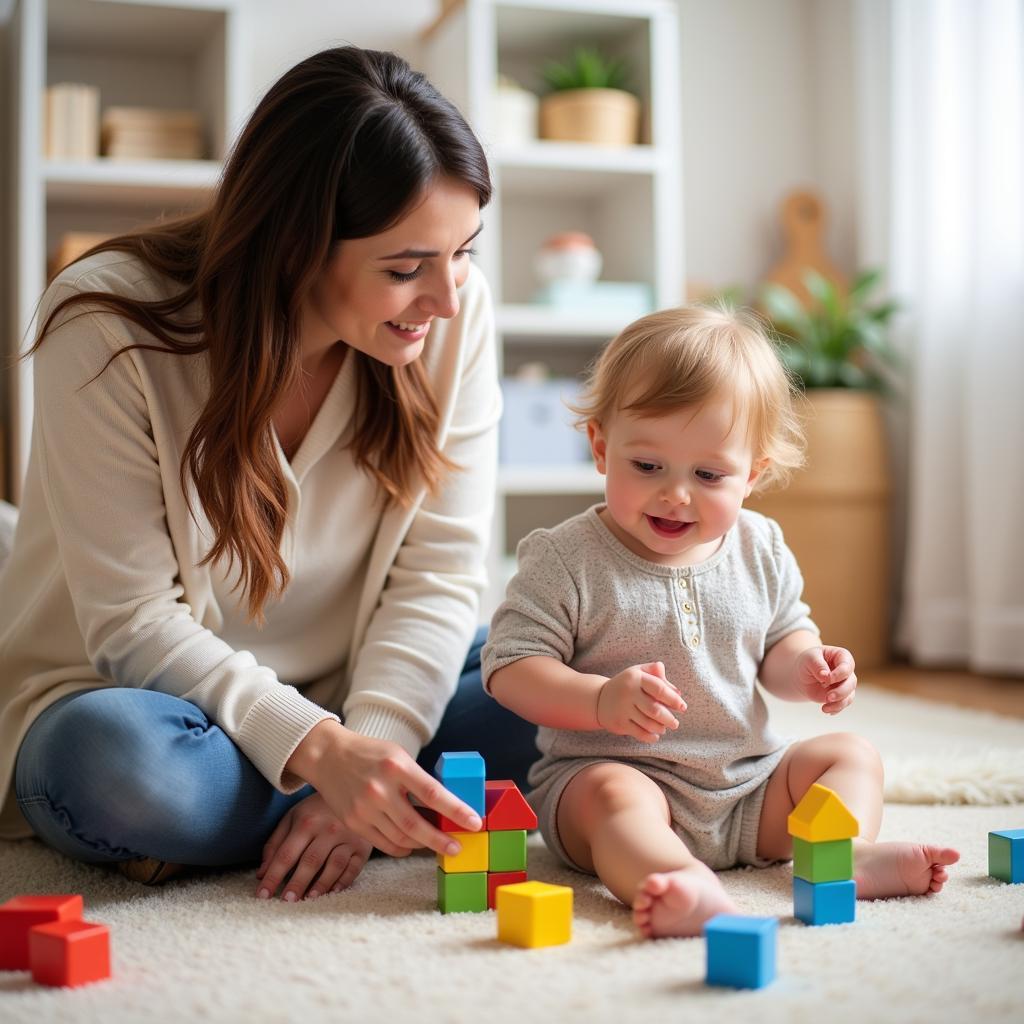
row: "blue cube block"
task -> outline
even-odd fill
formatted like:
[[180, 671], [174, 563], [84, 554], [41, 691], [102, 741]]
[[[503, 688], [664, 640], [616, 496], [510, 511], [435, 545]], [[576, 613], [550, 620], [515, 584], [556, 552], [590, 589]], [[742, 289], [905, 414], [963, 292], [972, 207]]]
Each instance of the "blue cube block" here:
[[997, 830], [989, 833], [989, 874], [993, 877], [1009, 883], [1024, 883], [1024, 829]]
[[706, 921], [704, 928], [706, 940], [707, 967], [706, 984], [738, 988], [762, 988], [774, 980], [776, 973], [777, 922], [775, 918], [720, 914]]
[[812, 883], [795, 876], [793, 882], [794, 910], [795, 916], [809, 925], [818, 925], [848, 923], [855, 921], [856, 893], [856, 884], [854, 879], [821, 883]]
[[486, 814], [485, 785], [486, 768], [484, 760], [478, 752], [443, 752], [435, 764], [435, 774], [445, 787], [482, 817]]

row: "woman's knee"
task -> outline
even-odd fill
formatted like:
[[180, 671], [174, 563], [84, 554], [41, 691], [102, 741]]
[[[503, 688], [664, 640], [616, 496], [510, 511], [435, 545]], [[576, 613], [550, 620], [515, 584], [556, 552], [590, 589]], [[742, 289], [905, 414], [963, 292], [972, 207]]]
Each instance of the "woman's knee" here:
[[198, 708], [191, 724], [178, 706], [190, 704], [167, 695], [144, 691], [105, 688], [81, 693], [44, 713], [26, 737], [19, 759], [19, 800], [45, 800], [71, 822], [94, 825], [100, 833], [119, 835], [125, 826], [137, 827], [158, 806], [189, 799], [189, 781], [172, 768], [171, 748], [180, 732], [206, 727]]

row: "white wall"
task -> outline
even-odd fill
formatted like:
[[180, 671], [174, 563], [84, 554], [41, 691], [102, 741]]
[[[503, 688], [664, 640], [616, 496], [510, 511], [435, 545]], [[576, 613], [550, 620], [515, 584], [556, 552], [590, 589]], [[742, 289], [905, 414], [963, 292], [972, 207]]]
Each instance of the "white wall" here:
[[418, 35], [434, 18], [440, 7], [438, 0], [287, 0], [244, 0], [248, 82], [247, 94], [252, 105], [277, 78], [301, 59], [327, 47], [350, 43], [372, 49], [394, 50], [414, 63], [419, 52]]
[[685, 239], [688, 280], [716, 288], [734, 283], [752, 287], [783, 252], [778, 213], [782, 197], [793, 188], [811, 186], [823, 196], [828, 207], [827, 250], [841, 269], [850, 270], [854, 262], [855, 163], [854, 158], [852, 24], [852, 0], [680, 0]]

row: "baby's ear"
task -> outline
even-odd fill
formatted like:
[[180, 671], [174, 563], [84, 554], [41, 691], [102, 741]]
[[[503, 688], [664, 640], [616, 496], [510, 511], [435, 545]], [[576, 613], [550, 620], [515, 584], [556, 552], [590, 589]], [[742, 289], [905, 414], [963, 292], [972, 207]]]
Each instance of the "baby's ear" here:
[[603, 475], [606, 471], [606, 454], [607, 442], [602, 427], [596, 419], [590, 419], [587, 423], [587, 434], [597, 470]]
[[763, 457], [754, 461], [747, 481], [744, 498], [749, 497], [757, 483], [758, 480], [771, 461], [769, 457]]

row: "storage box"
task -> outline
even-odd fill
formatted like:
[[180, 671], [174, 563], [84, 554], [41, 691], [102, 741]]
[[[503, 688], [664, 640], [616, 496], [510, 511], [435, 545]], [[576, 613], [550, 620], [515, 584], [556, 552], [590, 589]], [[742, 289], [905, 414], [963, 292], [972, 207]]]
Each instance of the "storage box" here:
[[540, 381], [505, 378], [502, 382], [504, 409], [499, 432], [501, 462], [510, 465], [528, 465], [543, 466], [585, 463], [591, 458], [586, 435], [572, 426], [574, 415], [565, 405], [578, 397], [580, 385], [575, 378], [558, 378]]
[[604, 313], [617, 314], [627, 320], [636, 319], [653, 311], [653, 300], [650, 286], [642, 282], [625, 282], [600, 280], [590, 282], [566, 279], [552, 282], [538, 290], [534, 295], [533, 302], [554, 309], [584, 312], [590, 314]]

